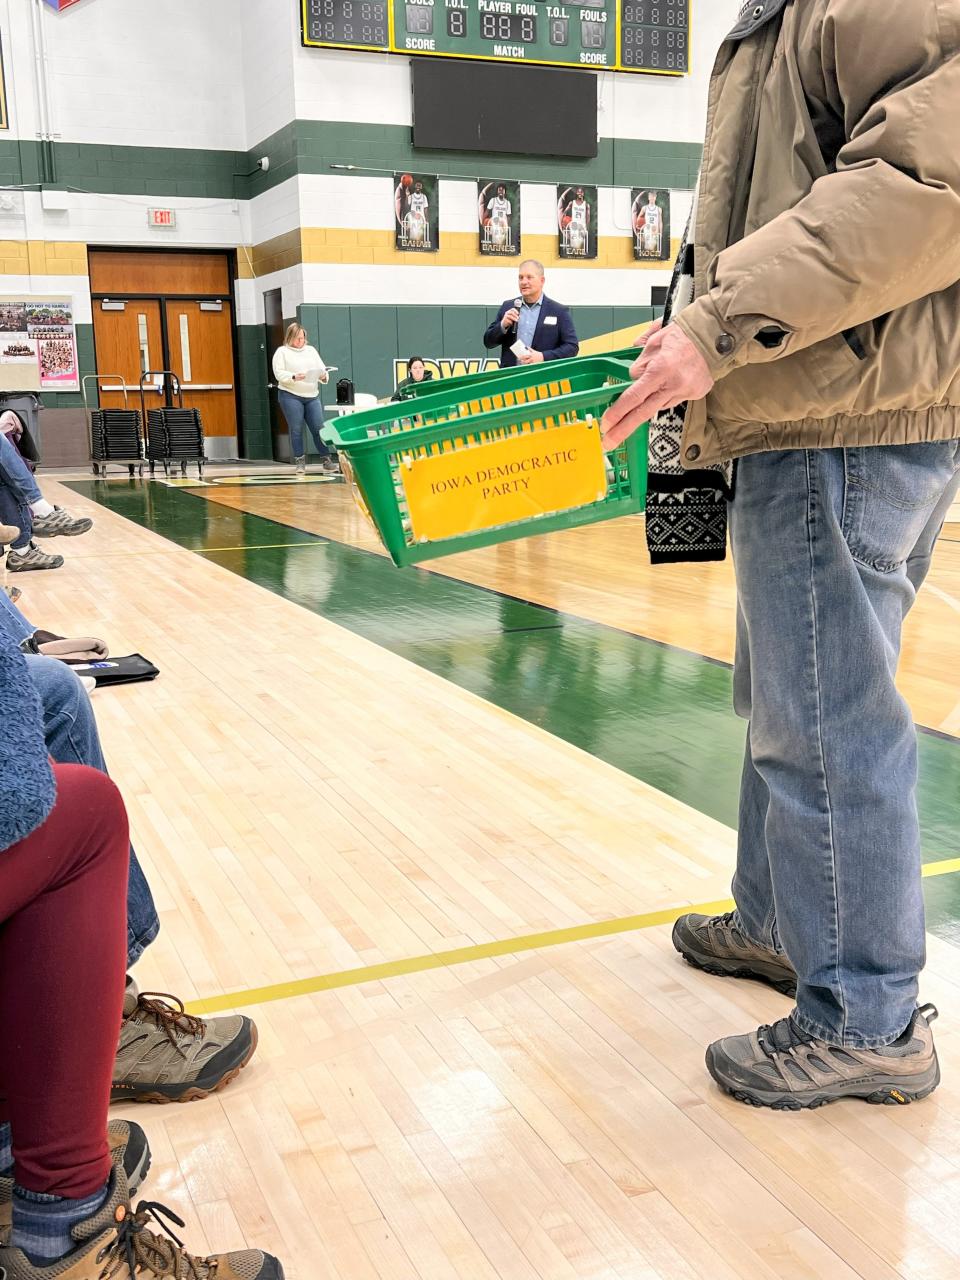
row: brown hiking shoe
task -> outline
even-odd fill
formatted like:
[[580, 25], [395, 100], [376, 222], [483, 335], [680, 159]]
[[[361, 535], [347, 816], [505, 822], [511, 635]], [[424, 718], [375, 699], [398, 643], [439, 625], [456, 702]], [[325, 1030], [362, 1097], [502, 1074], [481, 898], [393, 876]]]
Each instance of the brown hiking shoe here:
[[675, 948], [690, 965], [713, 975], [756, 979], [767, 983], [786, 995], [794, 996], [796, 992], [796, 974], [786, 956], [755, 944], [745, 937], [738, 926], [736, 912], [729, 912], [722, 915], [710, 916], [687, 914], [677, 918], [671, 937]]
[[[43, 1266], [34, 1265], [20, 1250], [9, 1247], [0, 1248], [0, 1275], [7, 1280], [121, 1280], [128, 1276], [144, 1280], [283, 1280], [284, 1270], [276, 1258], [257, 1250], [244, 1250], [200, 1259], [188, 1253], [166, 1224], [184, 1225], [182, 1220], [161, 1205], [142, 1201], [133, 1213], [123, 1169], [116, 1168], [104, 1207], [72, 1230], [78, 1247], [60, 1260]], [[165, 1235], [150, 1229], [151, 1222], [160, 1227]]]
[[[113, 1163], [123, 1167], [130, 1194], [134, 1195], [149, 1171], [151, 1160], [150, 1148], [144, 1131], [134, 1123], [121, 1120], [110, 1121], [107, 1127], [107, 1138]], [[13, 1178], [0, 1177], [0, 1246], [9, 1245], [12, 1222]]]
[[7, 569], [11, 572], [23, 572], [39, 570], [55, 569], [63, 566], [64, 561], [63, 557], [57, 554], [48, 554], [40, 550], [32, 540], [27, 546], [19, 550], [11, 548], [7, 553], [6, 561]]
[[111, 1101], [186, 1102], [202, 1098], [225, 1087], [250, 1060], [257, 1046], [257, 1026], [246, 1016], [232, 1015], [205, 1020], [185, 1014], [183, 1003], [175, 997], [158, 993], [140, 993], [132, 978], [128, 977], [111, 1096]]
[[58, 506], [54, 506], [53, 511], [47, 515], [41, 517], [35, 516], [33, 520], [33, 535], [37, 537], [72, 536], [77, 536], [90, 530], [94, 522], [88, 517], [76, 517]]
[[929, 1003], [916, 1010], [906, 1030], [891, 1044], [876, 1049], [834, 1045], [803, 1032], [789, 1016], [746, 1035], [726, 1037], [710, 1045], [705, 1056], [707, 1068], [722, 1090], [742, 1102], [784, 1110], [812, 1109], [843, 1098], [861, 1098], [871, 1103], [904, 1105], [927, 1097], [940, 1083], [940, 1072], [930, 1024], [937, 1018], [937, 1009]]

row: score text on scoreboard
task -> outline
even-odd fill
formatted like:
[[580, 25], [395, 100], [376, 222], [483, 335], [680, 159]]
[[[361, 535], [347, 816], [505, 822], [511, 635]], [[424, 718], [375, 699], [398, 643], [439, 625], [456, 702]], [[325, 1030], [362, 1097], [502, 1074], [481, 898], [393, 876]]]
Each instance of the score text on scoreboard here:
[[303, 44], [313, 47], [331, 47], [446, 57], [455, 57], [678, 75], [689, 70], [689, 0], [510, 0], [303, 0]]

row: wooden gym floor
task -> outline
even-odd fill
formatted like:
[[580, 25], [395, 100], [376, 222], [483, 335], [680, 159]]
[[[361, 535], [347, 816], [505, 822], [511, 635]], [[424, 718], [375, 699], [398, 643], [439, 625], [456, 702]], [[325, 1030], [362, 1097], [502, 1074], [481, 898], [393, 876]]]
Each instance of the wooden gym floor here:
[[185, 1107], [118, 1109], [146, 1125], [156, 1157], [148, 1194], [187, 1217], [194, 1249], [257, 1244], [279, 1253], [292, 1280], [733, 1280], [948, 1280], [960, 1273], [956, 1203], [960, 1172], [960, 844], [959, 529], [948, 530], [904, 649], [903, 686], [921, 725], [922, 811], [931, 938], [922, 996], [938, 1004], [943, 1086], [928, 1102], [900, 1110], [845, 1103], [799, 1117], [749, 1109], [719, 1095], [702, 1066], [707, 1041], [782, 1016], [789, 1002], [756, 984], [714, 980], [682, 965], [669, 943], [670, 921], [689, 904], [725, 902], [734, 852], [735, 781], [743, 733], [728, 707], [732, 582], [725, 566], [655, 573], [646, 566], [636, 520], [438, 562], [429, 571], [396, 571], [377, 554], [339, 484], [228, 484], [198, 487], [119, 481], [44, 485], [50, 499], [96, 516], [92, 534], [62, 543], [64, 570], [17, 577], [27, 615], [40, 626], [105, 636], [115, 653], [142, 651], [162, 668], [156, 683], [94, 695], [110, 764], [128, 802], [136, 843], [160, 905], [163, 932], [137, 968], [142, 987], [177, 992], [201, 1011], [247, 1008], [261, 1025], [261, 1052], [221, 1096]]

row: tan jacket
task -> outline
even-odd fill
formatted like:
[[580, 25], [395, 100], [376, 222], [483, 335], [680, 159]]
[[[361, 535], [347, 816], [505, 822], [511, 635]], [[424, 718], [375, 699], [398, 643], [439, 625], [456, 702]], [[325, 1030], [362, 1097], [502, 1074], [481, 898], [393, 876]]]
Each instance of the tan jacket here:
[[717, 383], [706, 399], [689, 407], [681, 454], [691, 468], [765, 450], [916, 442], [960, 436], [960, 0], [755, 0], [722, 46], [712, 74], [695, 238], [695, 301], [675, 319], [705, 356]]

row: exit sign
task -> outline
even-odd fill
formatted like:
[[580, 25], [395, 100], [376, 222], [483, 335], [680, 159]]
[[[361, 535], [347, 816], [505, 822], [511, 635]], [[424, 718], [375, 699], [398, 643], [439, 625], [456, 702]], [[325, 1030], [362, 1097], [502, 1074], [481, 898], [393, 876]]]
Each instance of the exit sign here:
[[175, 228], [176, 224], [176, 214], [174, 209], [152, 208], [148, 210], [148, 225], [152, 227], [163, 228]]

